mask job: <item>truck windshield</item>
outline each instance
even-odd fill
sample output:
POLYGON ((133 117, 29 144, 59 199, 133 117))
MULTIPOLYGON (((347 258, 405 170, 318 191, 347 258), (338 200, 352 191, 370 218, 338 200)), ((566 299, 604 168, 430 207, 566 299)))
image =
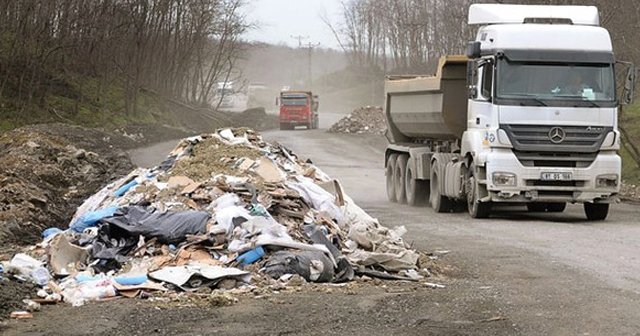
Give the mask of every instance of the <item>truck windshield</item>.
POLYGON ((282 104, 286 106, 303 106, 307 105, 307 99, 305 98, 291 98, 283 97, 282 100, 282 104))
POLYGON ((496 86, 496 99, 516 101, 521 105, 526 105, 529 100, 532 104, 557 105, 563 102, 570 104, 582 106, 611 106, 615 104, 615 82, 612 64, 582 64, 515 62, 504 59, 499 62, 496 86))

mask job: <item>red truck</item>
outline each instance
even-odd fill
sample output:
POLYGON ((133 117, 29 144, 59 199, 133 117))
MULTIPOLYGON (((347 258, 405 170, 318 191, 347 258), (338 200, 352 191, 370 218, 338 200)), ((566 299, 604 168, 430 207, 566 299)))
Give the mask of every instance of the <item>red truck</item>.
POLYGON ((282 130, 290 130, 295 128, 295 126, 305 126, 309 129, 318 129, 318 109, 319 103, 317 95, 313 95, 311 91, 282 91, 278 100, 280 128, 282 130))

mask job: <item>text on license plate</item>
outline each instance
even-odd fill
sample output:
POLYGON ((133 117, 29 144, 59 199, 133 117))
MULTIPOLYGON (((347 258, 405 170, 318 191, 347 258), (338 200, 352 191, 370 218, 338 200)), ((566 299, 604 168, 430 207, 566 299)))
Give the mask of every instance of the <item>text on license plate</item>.
POLYGON ((569 172, 545 172, 541 174, 541 180, 552 181, 564 181, 571 180, 573 175, 569 172))

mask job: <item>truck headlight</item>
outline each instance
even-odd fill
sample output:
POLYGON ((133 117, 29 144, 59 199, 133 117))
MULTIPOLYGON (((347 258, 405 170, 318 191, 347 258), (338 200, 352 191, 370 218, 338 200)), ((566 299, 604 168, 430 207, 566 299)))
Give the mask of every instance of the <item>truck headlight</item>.
POLYGON ((516 186, 516 175, 512 173, 500 172, 493 172, 492 177, 494 185, 499 186, 516 186))
POLYGON ((616 174, 607 174, 603 175, 598 175, 596 178, 596 188, 616 188, 618 185, 618 175, 616 174))

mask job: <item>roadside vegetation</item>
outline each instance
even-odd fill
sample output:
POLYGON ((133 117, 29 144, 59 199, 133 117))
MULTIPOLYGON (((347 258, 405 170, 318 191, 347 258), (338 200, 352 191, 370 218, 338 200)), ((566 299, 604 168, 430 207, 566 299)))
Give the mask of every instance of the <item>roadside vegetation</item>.
POLYGON ((0 132, 27 124, 43 122, 66 122, 88 126, 116 127, 133 123, 175 123, 185 118, 181 113, 205 113, 214 110, 218 82, 225 82, 237 75, 236 63, 241 54, 240 35, 250 27, 240 12, 245 0, 208 0, 200 1, 158 0, 138 1, 122 0, 97 2, 89 0, 0 0, 0 132))

